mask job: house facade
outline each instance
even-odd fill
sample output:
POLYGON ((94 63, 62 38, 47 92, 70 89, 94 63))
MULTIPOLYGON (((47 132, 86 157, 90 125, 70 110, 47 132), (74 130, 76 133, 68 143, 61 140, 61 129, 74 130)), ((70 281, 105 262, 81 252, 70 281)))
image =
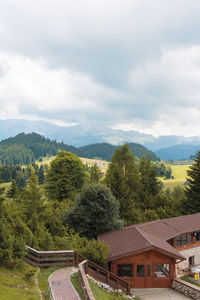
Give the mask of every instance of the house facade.
POLYGON ((139 224, 132 225, 123 229, 103 234, 98 237, 99 241, 104 241, 109 247, 108 262, 110 271, 121 277, 128 282, 135 288, 162 288, 171 287, 173 279, 182 275, 184 271, 193 266, 200 264, 200 213, 191 215, 165 219, 139 224))

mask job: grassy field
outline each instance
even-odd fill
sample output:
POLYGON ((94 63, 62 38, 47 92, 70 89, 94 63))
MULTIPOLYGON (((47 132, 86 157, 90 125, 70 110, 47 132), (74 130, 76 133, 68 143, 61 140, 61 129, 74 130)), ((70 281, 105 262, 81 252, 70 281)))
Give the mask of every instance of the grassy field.
MULTIPOLYGON (((34 278, 27 279, 25 275, 25 267, 10 269, 0 267, 0 300, 38 300, 40 299, 38 290, 36 286, 34 278)), ((41 268, 37 276, 39 289, 41 290, 42 294, 43 300, 50 300, 48 288, 48 276, 56 270, 61 268, 59 267, 50 267, 48 268, 41 268)))
POLYGON ((0 300, 39 300, 39 296, 33 279, 26 279, 24 269, 18 268, 12 269, 8 269, 0 267, 0 300))
MULTIPOLYGON (((104 173, 105 173, 108 167, 109 162, 98 159, 94 159, 84 158, 80 157, 80 158, 83 163, 84 164, 88 164, 86 165, 91 166, 97 164, 104 173)), ((37 159, 36 163, 40 166, 41 164, 45 164, 50 165, 51 161, 56 158, 56 156, 52 156, 50 157, 45 157, 41 158, 44 160, 41 162, 40 163, 37 159)))
POLYGON ((175 164, 171 164, 173 165, 169 165, 172 169, 172 174, 174 178, 175 179, 167 179, 159 178, 163 183, 164 184, 164 188, 170 188, 170 189, 178 185, 183 186, 185 181, 186 181, 186 175, 187 177, 186 171, 189 169, 190 165, 188 164, 189 165, 175 164))

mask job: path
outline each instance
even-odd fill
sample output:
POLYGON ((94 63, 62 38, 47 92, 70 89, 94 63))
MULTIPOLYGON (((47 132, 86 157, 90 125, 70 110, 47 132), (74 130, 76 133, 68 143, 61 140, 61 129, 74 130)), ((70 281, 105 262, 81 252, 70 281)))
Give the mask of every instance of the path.
POLYGON ((77 269, 73 267, 69 267, 71 268, 67 268, 59 269, 54 272, 49 276, 48 280, 49 284, 52 294, 54 300, 64 300, 68 299, 73 300, 80 300, 80 298, 78 294, 72 284, 70 280, 70 276, 74 273, 77 272, 77 269))
POLYGON ((133 293, 134 295, 139 297, 143 300, 182 300, 187 300, 192 299, 187 297, 182 294, 177 292, 172 289, 167 288, 157 289, 159 288, 156 288, 152 289, 133 289, 133 293))
POLYGON ((40 299, 41 300, 43 300, 42 293, 40 289, 38 284, 38 280, 37 276, 40 271, 40 269, 39 267, 35 275, 35 280, 36 288, 37 288, 40 299))

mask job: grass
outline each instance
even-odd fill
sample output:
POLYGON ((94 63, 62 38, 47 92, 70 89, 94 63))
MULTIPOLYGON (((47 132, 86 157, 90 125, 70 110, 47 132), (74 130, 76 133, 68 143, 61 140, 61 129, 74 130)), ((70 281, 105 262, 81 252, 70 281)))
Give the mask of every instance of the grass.
POLYGON ((0 267, 0 300, 39 300, 39 297, 38 292, 36 288, 35 283, 33 278, 29 279, 28 280, 25 276, 25 268, 17 268, 9 269, 2 267, 0 267))
POLYGON ((79 281, 78 273, 75 273, 71 275, 70 279, 74 287, 79 295, 81 299, 82 300, 86 299, 84 297, 83 291, 81 287, 80 280, 79 281))
POLYGON ((48 278, 50 275, 52 273, 58 269, 61 269, 61 267, 57 266, 59 267, 55 267, 41 268, 39 273, 38 274, 37 279, 38 277, 38 285, 40 290, 41 290, 43 298, 43 300, 50 300, 50 297, 48 287, 48 278))
MULTIPOLYGON (((109 293, 104 290, 103 289, 98 287, 97 284, 90 280, 89 279, 89 283, 94 296, 96 300, 123 300, 127 299, 121 294, 123 293, 109 293)), ((133 298, 136 300, 140 300, 141 299, 137 297, 133 298)))
POLYGON ((181 279, 187 282, 197 286, 200 287, 200 284, 191 280, 187 277, 183 276, 182 278, 181 276, 181 279))
MULTIPOLYGON (((97 284, 90 280, 89 279, 89 283, 94 296, 96 300, 125 300, 125 296, 124 298, 119 292, 119 294, 115 293, 109 293, 104 290, 103 289, 98 287, 97 284)), ((79 295, 81 299, 82 300, 84 300, 84 296, 83 293, 78 276, 78 273, 74 273, 71 277, 71 281, 79 295)), ((140 300, 141 299, 137 297, 133 298, 136 300, 140 300)))
POLYGON ((173 164, 172 165, 168 165, 172 168, 172 174, 174 178, 175 179, 167 179, 159 178, 162 182, 164 185, 164 187, 165 189, 170 188, 170 189, 175 187, 175 186, 179 185, 183 186, 185 181, 186 181, 186 171, 189 169, 190 165, 182 165, 176 164, 178 165, 173 164))

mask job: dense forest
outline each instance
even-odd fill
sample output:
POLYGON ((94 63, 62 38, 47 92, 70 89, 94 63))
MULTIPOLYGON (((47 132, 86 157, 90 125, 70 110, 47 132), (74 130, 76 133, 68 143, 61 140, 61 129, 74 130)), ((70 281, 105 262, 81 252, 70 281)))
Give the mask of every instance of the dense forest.
MULTIPOLYGON (((94 144, 83 147, 77 148, 70 145, 65 144, 62 142, 52 141, 40 135, 35 133, 27 134, 21 133, 15 137, 4 140, 0 142, 0 161, 2 165, 15 165, 20 164, 27 165, 33 162, 40 157, 56 155, 58 152, 58 150, 62 150, 70 152, 76 154, 80 157, 93 158, 98 157, 104 160, 110 161, 113 153, 116 147, 109 144, 104 143, 94 144)), ((129 144, 129 145, 133 155, 139 158, 144 155, 153 161, 159 160, 153 152, 138 144, 133 144, 129 144)))

